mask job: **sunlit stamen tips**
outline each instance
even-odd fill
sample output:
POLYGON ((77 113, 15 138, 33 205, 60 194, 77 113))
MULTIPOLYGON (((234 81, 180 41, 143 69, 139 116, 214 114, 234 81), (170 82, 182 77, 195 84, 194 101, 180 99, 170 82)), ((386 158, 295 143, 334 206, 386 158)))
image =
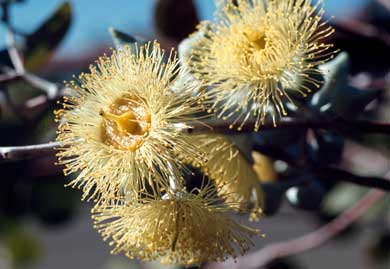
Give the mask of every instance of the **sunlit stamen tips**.
POLYGON ((82 189, 84 198, 110 201, 120 194, 127 193, 136 198, 139 190, 148 189, 154 196, 168 184, 168 179, 171 174, 179 175, 183 165, 177 158, 179 152, 193 155, 201 160, 201 156, 192 145, 186 143, 179 128, 170 128, 176 124, 188 126, 195 121, 191 116, 203 110, 195 93, 199 87, 199 83, 189 79, 188 71, 179 67, 179 62, 174 53, 165 56, 157 42, 138 47, 135 54, 129 47, 113 52, 110 57, 104 56, 99 58, 96 65, 90 67, 90 72, 81 74, 79 80, 68 83, 68 87, 71 88, 70 95, 65 97, 62 102, 63 108, 55 113, 59 124, 57 140, 62 142, 63 146, 58 154, 58 163, 65 166, 64 174, 78 173, 77 177, 68 185, 82 189), (179 78, 185 79, 176 93, 171 90, 179 78))
POLYGON ((249 238, 256 235, 261 235, 259 231, 235 222, 226 215, 227 209, 216 195, 215 189, 209 184, 199 189, 195 189, 190 193, 183 191, 174 195, 167 196, 163 199, 144 199, 142 203, 129 203, 125 200, 116 206, 100 205, 95 207, 93 219, 103 237, 112 239, 110 245, 114 246, 113 253, 125 253, 128 257, 141 259, 146 261, 157 260, 165 264, 178 264, 193 265, 209 261, 224 261, 229 255, 236 257, 238 253, 242 254, 248 250, 253 244, 249 238))
MULTIPOLYGON (((227 205, 235 211, 244 212, 250 212, 250 220, 257 220, 262 214, 263 198, 263 194, 255 173, 252 167, 245 159, 236 147, 226 138, 220 135, 193 135, 188 137, 190 143, 195 145, 207 156, 208 161, 201 169, 210 179, 214 181, 217 188, 217 193, 224 198, 227 205)), ((197 161, 190 156, 185 156, 185 160, 192 165, 198 166, 197 161)))
POLYGON ((201 79, 208 90, 207 95, 213 102, 210 110, 215 111, 223 119, 233 118, 238 125, 250 119, 255 122, 258 126, 263 125, 270 114, 273 122, 277 122, 285 114, 279 112, 284 110, 284 103, 289 100, 293 92, 304 95, 312 88, 316 88, 315 79, 307 74, 321 74, 317 66, 331 59, 335 52, 330 50, 334 45, 324 43, 325 38, 332 34, 334 30, 321 20, 324 13, 321 0, 311 5, 312 0, 288 0, 282 1, 260 0, 238 0, 236 6, 229 1, 219 1, 221 10, 216 23, 201 24, 200 29, 204 34, 194 46, 192 52, 192 59, 202 59, 189 61, 189 66, 195 77, 201 79), (257 111, 257 116, 251 119, 252 111, 257 111))
POLYGON ((258 51, 260 51, 266 47, 266 39, 264 33, 257 30, 252 29, 250 26, 241 27, 244 29, 241 29, 235 31, 237 32, 241 31, 241 32, 248 40, 250 44, 250 46, 248 49, 248 50, 253 52, 258 51))

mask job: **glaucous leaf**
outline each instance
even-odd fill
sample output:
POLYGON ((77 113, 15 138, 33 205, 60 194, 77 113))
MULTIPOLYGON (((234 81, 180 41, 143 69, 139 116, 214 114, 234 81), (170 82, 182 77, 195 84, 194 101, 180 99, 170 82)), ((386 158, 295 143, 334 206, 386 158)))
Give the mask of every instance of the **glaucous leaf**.
POLYGON ((347 119, 351 119, 356 117, 363 111, 366 106, 378 96, 378 91, 374 90, 361 90, 348 85, 348 74, 350 65, 348 53, 344 52, 340 52, 334 59, 318 67, 325 72, 324 81, 325 81, 321 89, 313 95, 310 101, 310 105, 318 111, 327 113, 347 119))

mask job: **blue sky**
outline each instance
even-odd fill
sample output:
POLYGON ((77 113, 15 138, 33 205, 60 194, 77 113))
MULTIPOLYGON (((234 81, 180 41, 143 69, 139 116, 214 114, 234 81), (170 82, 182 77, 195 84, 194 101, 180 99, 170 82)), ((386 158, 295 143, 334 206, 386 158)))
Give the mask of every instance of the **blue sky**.
MULTIPOLYGON (((57 57, 61 57, 69 53, 76 54, 81 54, 97 43, 109 42, 109 35, 107 31, 108 27, 113 27, 127 32, 140 34, 145 33, 149 35, 153 34, 152 26, 153 20, 152 16, 154 0, 71 0, 74 14, 74 18, 72 26, 63 43, 57 52, 57 57)), ((25 3, 14 5, 11 11, 12 16, 15 26, 28 32, 32 31, 59 5, 64 1, 62 0, 26 0, 25 3)), ((327 14, 336 16, 336 18, 343 18, 347 10, 349 14, 360 7, 369 0, 325 0, 327 14)), ((202 19, 210 19, 214 10, 214 0, 194 0, 197 6, 202 19)), ((0 26, 0 46, 4 46, 4 29, 0 26)))

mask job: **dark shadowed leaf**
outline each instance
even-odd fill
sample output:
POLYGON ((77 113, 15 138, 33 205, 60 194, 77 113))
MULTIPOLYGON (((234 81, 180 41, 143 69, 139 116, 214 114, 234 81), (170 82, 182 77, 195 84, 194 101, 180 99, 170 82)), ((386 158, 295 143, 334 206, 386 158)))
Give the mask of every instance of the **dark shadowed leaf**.
POLYGON ((119 49, 126 45, 128 45, 130 46, 139 41, 134 37, 121 31, 117 30, 113 28, 109 28, 109 31, 113 40, 116 49, 119 49))
POLYGON ((267 184, 262 184, 262 188, 264 193, 264 206, 263 210, 265 215, 267 216, 271 216, 277 213, 282 203, 283 194, 285 190, 284 189, 280 184, 265 183, 267 184))
MULTIPOLYGON (((109 28, 108 30, 111 35, 114 45, 117 50, 120 50, 126 47, 130 48, 131 52, 135 54, 139 53, 139 48, 144 45, 150 42, 150 48, 149 46, 150 51, 153 47, 154 43, 141 37, 137 36, 133 36, 126 33, 113 28, 109 28)), ((168 57, 166 52, 164 55, 164 61, 166 62, 168 57)))
POLYGON ((285 195, 289 203, 295 207, 301 209, 310 211, 314 211, 319 209, 323 201, 324 197, 326 193, 326 190, 320 181, 315 178, 308 177, 307 183, 300 185, 291 187, 286 191, 285 195))
POLYGON ((25 59, 25 66, 28 70, 33 71, 38 70, 44 64, 48 61, 54 50, 60 43, 63 39, 69 28, 71 23, 72 11, 71 6, 69 2, 64 2, 35 32, 27 36, 26 41, 26 49, 24 53, 25 59))
MULTIPOLYGON (((12 67, 12 63, 10 59, 8 51, 6 49, 2 49, 1 51, 0 49, 0 63, 1 65, 5 65, 11 67, 12 67)), ((4 73, 1 71, 0 69, 0 73, 4 73)))
POLYGON ((50 226, 58 225, 70 220, 77 211, 77 209, 80 205, 80 196, 77 192, 64 188, 65 179, 60 175, 56 176, 44 177, 35 180, 35 184, 32 186, 31 205, 32 214, 39 219, 44 224, 50 226))
POLYGON ((114 43, 114 45, 117 50, 122 49, 126 46, 130 48, 133 53, 136 53, 137 49, 141 46, 146 44, 149 40, 146 40, 138 36, 132 36, 128 34, 113 28, 108 29, 110 33, 114 43))
POLYGON ((341 158, 343 151, 344 145, 344 141, 343 137, 336 132, 330 131, 314 131, 314 135, 313 139, 307 139, 308 143, 308 154, 312 162, 324 165, 325 164, 338 164, 341 158))
POLYGON ((177 40, 182 40, 190 34, 195 31, 196 26, 199 22, 199 20, 195 6, 192 0, 157 0, 155 4, 154 17, 155 25, 158 32, 165 37, 171 38, 177 40))
POLYGON ((25 0, 0 0, 0 4, 5 4, 20 3, 25 2, 25 0))

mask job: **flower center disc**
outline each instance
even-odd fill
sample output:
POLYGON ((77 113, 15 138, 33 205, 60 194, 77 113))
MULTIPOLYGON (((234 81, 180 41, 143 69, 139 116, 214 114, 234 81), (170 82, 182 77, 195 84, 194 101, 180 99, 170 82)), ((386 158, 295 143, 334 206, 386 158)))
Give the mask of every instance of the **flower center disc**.
POLYGON ((263 33, 255 31, 251 29, 246 29, 245 31, 244 29, 244 34, 250 43, 250 45, 254 51, 258 51, 262 50, 266 47, 266 43, 265 36, 263 33))
POLYGON ((257 66, 260 65, 264 65, 264 56, 267 52, 267 43, 266 36, 265 32, 256 30, 248 26, 244 26, 240 33, 244 38, 242 45, 243 58, 246 64, 253 64, 257 66))
POLYGON ((102 128, 102 139, 105 144, 113 146, 118 149, 134 151, 141 145, 150 130, 151 120, 151 115, 147 110, 143 101, 137 97, 131 96, 125 96, 120 98, 119 98, 109 106, 108 111, 101 110, 99 114, 103 117, 102 128))

